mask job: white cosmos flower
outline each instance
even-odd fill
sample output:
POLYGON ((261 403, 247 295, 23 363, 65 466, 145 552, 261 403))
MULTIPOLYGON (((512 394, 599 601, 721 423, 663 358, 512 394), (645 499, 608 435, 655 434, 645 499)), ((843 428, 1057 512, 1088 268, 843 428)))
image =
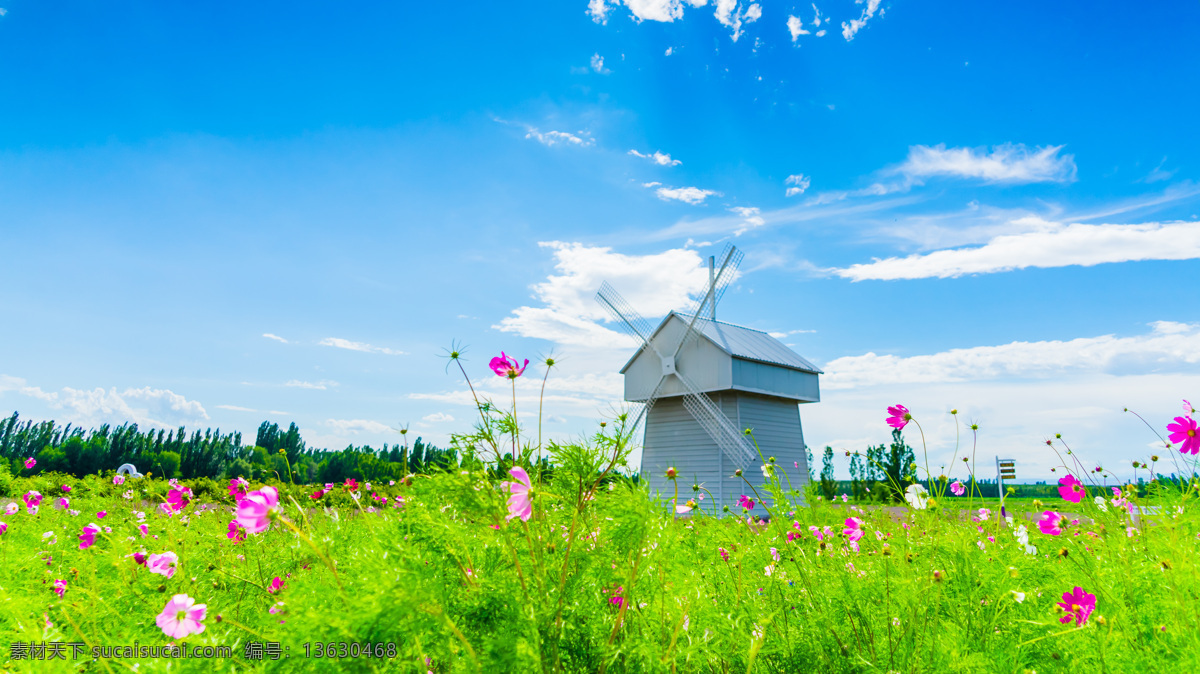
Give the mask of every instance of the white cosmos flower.
POLYGON ((911 507, 918 510, 927 508, 928 492, 921 484, 912 484, 906 490, 905 495, 905 499, 911 507))
POLYGON ((1025 593, 1015 590, 1010 591, 1013 596, 1014 600, 1018 603, 1022 603, 1026 597, 1025 593))

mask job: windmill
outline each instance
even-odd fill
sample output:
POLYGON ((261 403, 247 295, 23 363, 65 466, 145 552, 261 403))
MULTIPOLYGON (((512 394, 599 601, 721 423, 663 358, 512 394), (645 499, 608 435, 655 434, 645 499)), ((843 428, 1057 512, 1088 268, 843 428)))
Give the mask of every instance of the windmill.
POLYGON ((675 486, 664 476, 667 467, 676 467, 684 494, 690 499, 692 481, 702 483, 716 499, 717 512, 723 504, 735 509, 738 495, 754 493, 734 471, 741 469, 745 478, 757 487, 763 482, 759 452, 743 431, 751 427, 763 456, 776 456, 777 464, 787 470, 792 486, 800 490, 808 480, 807 460, 797 404, 819 401, 818 369, 767 333, 716 321, 716 306, 735 276, 744 254, 728 244, 720 256, 709 258, 709 282, 707 290, 686 313, 670 312, 655 329, 605 282, 595 298, 621 327, 641 343, 639 349, 621 370, 625 378, 625 400, 641 406, 634 423, 635 430, 645 424, 641 474, 652 490, 670 498, 675 486))

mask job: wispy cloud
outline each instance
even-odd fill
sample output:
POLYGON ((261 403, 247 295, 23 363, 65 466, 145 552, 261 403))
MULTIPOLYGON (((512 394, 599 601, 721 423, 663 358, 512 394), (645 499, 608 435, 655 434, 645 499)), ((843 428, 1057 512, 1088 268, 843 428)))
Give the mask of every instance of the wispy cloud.
POLYGON ((293 379, 284 383, 284 387, 290 387, 317 390, 326 390, 339 385, 337 381, 322 380, 318 382, 310 382, 293 379))
POLYGON ((47 392, 36 386, 30 386, 24 379, 0 374, 0 394, 10 391, 42 401, 50 408, 64 412, 63 420, 82 425, 95 425, 132 421, 141 425, 162 428, 172 428, 181 425, 197 425, 210 418, 202 404, 167 389, 144 388, 127 388, 120 392, 114 387, 107 390, 98 387, 90 390, 83 390, 65 387, 56 392, 47 392))
POLYGON ((644 154, 636 150, 629 150, 628 154, 634 156, 650 160, 656 164, 662 166, 676 166, 682 163, 680 160, 674 159, 668 154, 657 151, 650 154, 644 154))
POLYGON ((612 71, 604 67, 604 58, 597 53, 595 53, 591 58, 590 63, 590 67, 593 72, 600 74, 610 74, 612 71))
POLYGON ((1148 174, 1138 180, 1138 182, 1151 183, 1168 180, 1177 172, 1177 169, 1165 170, 1163 168, 1167 160, 1165 156, 1156 167, 1148 174))
POLYGON ((424 421, 432 423, 450 422, 455 420, 453 416, 449 414, 441 412, 437 412, 421 417, 424 421))
POLYGON ((657 197, 665 201, 675 200, 694 205, 702 204, 709 196, 720 195, 720 193, 712 190, 703 189, 695 187, 682 187, 678 188, 658 187, 655 192, 657 197))
POLYGON ((848 41, 852 41, 858 31, 862 29, 870 19, 874 17, 882 0, 856 0, 856 4, 866 4, 859 18, 841 24, 843 37, 848 41))
POLYGON ((544 132, 530 126, 526 127, 527 131, 525 138, 535 140, 544 145, 552 147, 558 145, 585 147, 593 144, 594 139, 588 137, 586 132, 578 132, 578 135, 567 132, 553 130, 544 132))
POLYGON ((394 432, 392 428, 386 424, 370 420, 358 419, 327 419, 324 424, 343 433, 357 434, 361 432, 365 432, 375 434, 382 434, 394 432))
POLYGON ((993 183, 1073 182, 1077 173, 1073 155, 1059 155, 1062 146, 1039 147, 1031 150, 1023 144, 1009 143, 991 148, 990 152, 985 148, 947 148, 942 144, 933 147, 918 145, 910 147, 906 161, 890 171, 917 180, 933 177, 943 177, 977 179, 993 183))
POLYGON ((889 258, 832 270, 835 275, 855 281, 958 277, 963 275, 1001 272, 1034 267, 1092 266, 1097 264, 1148 260, 1183 260, 1200 258, 1200 222, 1184 222, 1096 225, 1043 222, 1037 231, 996 236, 983 246, 942 250, 929 253, 889 258))
POLYGON ((364 343, 351 341, 346 339, 329 337, 320 341, 320 345, 368 353, 377 353, 389 355, 405 355, 405 352, 384 347, 379 347, 364 343))
POLYGON ((226 410, 242 412, 257 412, 258 410, 251 408, 244 407, 240 406, 230 405, 217 405, 216 408, 226 410))
POLYGON ((786 197, 798 196, 804 193, 810 185, 811 181, 809 177, 802 174, 788 175, 784 184, 788 186, 785 193, 786 197))
POLYGON ((1148 333, 1131 337, 1099 336, 1060 341, 1014 342, 1010 344, 954 349, 934 354, 903 357, 871 353, 835 359, 824 366, 823 389, 830 390, 897 384, 919 384, 976 381, 1003 378, 1048 378, 1072 371, 1108 372, 1133 369, 1143 372, 1159 369, 1173 371, 1181 365, 1200 365, 1200 325, 1157 320, 1148 333))
POLYGON ((277 341, 283 343, 289 343, 287 339, 281 337, 271 333, 263 333, 262 337, 277 341))
POLYGON ((749 3, 744 9, 740 9, 741 2, 737 0, 716 0, 714 15, 721 24, 732 30, 731 39, 736 43, 743 33, 742 27, 758 20, 762 15, 762 10, 760 5, 756 3, 749 3))

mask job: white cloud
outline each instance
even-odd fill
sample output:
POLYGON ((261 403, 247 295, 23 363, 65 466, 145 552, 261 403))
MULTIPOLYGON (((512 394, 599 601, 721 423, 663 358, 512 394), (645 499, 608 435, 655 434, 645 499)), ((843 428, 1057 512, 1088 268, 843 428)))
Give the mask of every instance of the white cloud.
POLYGON ((738 9, 740 4, 739 0, 716 0, 714 15, 719 22, 732 30, 731 39, 736 42, 742 34, 743 23, 748 24, 760 19, 762 14, 761 5, 754 3, 749 4, 745 10, 739 12, 738 9))
POLYGON ((607 24, 607 15, 611 8, 620 6, 624 4, 630 11, 636 22, 647 21, 672 22, 683 17, 684 6, 700 7, 706 4, 708 0, 589 0, 588 7, 588 12, 596 23, 607 24))
POLYGON ((957 277, 967 274, 993 273, 1033 267, 1093 266, 1097 264, 1149 260, 1183 260, 1200 258, 1200 223, 1183 221, 1163 223, 1125 224, 1067 224, 1039 221, 1038 230, 1015 234, 995 236, 983 246, 942 250, 900 258, 894 257, 832 270, 837 275, 854 281, 957 277))
MULTIPOLYGON (((874 16, 879 7, 881 0, 865 0, 866 5, 859 19, 853 19, 848 23, 844 22, 841 24, 843 37, 848 41, 852 40, 858 31, 865 26, 868 21, 874 16)), ((864 0, 856 0, 856 4, 863 4, 864 0)))
POLYGON ((661 199, 665 201, 670 200, 676 200, 695 205, 703 203, 707 197, 715 195, 720 195, 720 193, 715 191, 693 187, 669 188, 665 187, 659 187, 656 191, 656 195, 661 199))
POLYGON ((216 408, 221 409, 233 411, 246 412, 257 412, 258 410, 251 408, 244 407, 232 405, 217 405, 216 408))
POLYGON ((1076 168, 1073 155, 1058 155, 1063 146, 1039 147, 1031 151, 1023 144, 1008 144, 992 147, 990 154, 985 148, 946 148, 943 143, 933 147, 919 145, 910 147, 906 161, 891 171, 915 179, 938 176, 978 179, 994 183, 1071 182, 1075 180, 1076 168))
POLYGON ((326 390, 329 388, 338 386, 338 382, 326 380, 323 380, 315 383, 293 379, 284 384, 285 387, 291 387, 318 390, 326 390))
POLYGON ((430 414, 422 417, 423 420, 432 423, 448 422, 456 420, 452 415, 440 412, 430 414))
POLYGON ((760 227, 766 223, 760 213, 760 209, 756 207, 732 207, 728 210, 738 215, 743 219, 742 226, 734 230, 734 236, 739 236, 747 231, 760 227))
POLYGON ((172 428, 182 425, 197 425, 210 418, 202 404, 166 389, 142 388, 128 388, 118 393, 117 388, 82 390, 66 387, 57 392, 45 392, 40 387, 28 385, 24 379, 0 374, 0 394, 9 391, 44 402, 51 409, 64 411, 67 415, 59 421, 67 421, 86 426, 94 426, 106 423, 118 424, 132 421, 140 425, 162 428, 172 428))
POLYGON ((287 339, 281 337, 270 333, 264 333, 262 336, 265 338, 271 339, 283 343, 289 343, 287 339))
POLYGON ((917 384, 976 381, 1018 377, 1042 379, 1080 371, 1111 373, 1132 369, 1143 373, 1155 370, 1178 371, 1180 365, 1200 365, 1200 325, 1159 321, 1151 324, 1152 330, 1145 334, 1131 337, 1099 336, 1060 341, 1016 342, 1006 345, 963 348, 927 355, 904 357, 871 353, 835 359, 826 365, 822 386, 825 390, 833 390, 896 384, 917 384))
POLYGON ((644 154, 636 150, 630 150, 628 154, 653 161, 656 164, 662 166, 676 166, 682 163, 680 160, 672 159, 670 155, 656 151, 651 154, 644 154))
POLYGON ((604 58, 597 53, 596 53, 591 57, 590 66, 593 71, 600 74, 608 74, 612 71, 604 67, 604 58))
POLYGON ((807 329, 795 329, 797 330, 769 332, 768 334, 777 339, 782 339, 786 337, 798 334, 804 334, 815 333, 817 330, 807 329))
POLYGON ((581 131, 579 136, 568 132, 554 131, 550 131, 542 132, 533 127, 526 127, 527 132, 525 137, 528 139, 533 139, 542 144, 552 147, 560 144, 584 147, 592 145, 594 140, 586 137, 586 133, 581 131))
POLYGON ((672 55, 673 51, 673 47, 669 47, 665 50, 664 55, 668 56, 672 55))
POLYGON ((802 174, 789 175, 785 180, 785 185, 789 185, 786 190, 785 195, 787 197, 797 196, 804 193, 810 185, 810 178, 802 174))
POLYGON ((371 353, 379 353, 387 355, 405 355, 405 352, 388 348, 373 346, 369 344, 331 337, 322 340, 319 344, 325 346, 329 346, 349 350, 371 353))
POLYGON ((588 7, 588 12, 591 16, 594 22, 599 23, 603 25, 607 25, 607 15, 611 8, 607 4, 606 0, 589 0, 588 7))
POLYGON ((348 420, 338 419, 328 419, 323 423, 327 426, 335 429, 343 433, 356 434, 364 432, 375 434, 383 434, 393 432, 390 426, 379 422, 369 420, 357 419, 348 420))
POLYGON ((7 13, 7 9, 3 8, 0 8, 0 17, 2 17, 6 15, 7 13))
POLYGON ((1139 179, 1135 182, 1151 183, 1168 180, 1177 172, 1177 169, 1167 170, 1162 170, 1167 159, 1165 156, 1156 167, 1149 174, 1139 179))
POLYGON ((543 242, 538 245, 554 250, 556 273, 532 288, 536 297, 543 305, 539 307, 520 307, 494 327, 502 331, 549 340, 560 344, 601 349, 629 349, 638 346, 632 338, 603 326, 598 322, 610 320, 606 311, 593 299, 602 282, 606 280, 623 295, 634 308, 648 317, 662 316, 672 310, 691 305, 691 296, 707 287, 707 270, 700 255, 693 250, 675 249, 656 254, 639 256, 614 253, 611 248, 587 246, 581 243, 543 242))
POLYGON ((803 28, 804 23, 799 17, 789 15, 787 19, 787 27, 793 43, 796 43, 801 35, 809 35, 811 33, 803 28))

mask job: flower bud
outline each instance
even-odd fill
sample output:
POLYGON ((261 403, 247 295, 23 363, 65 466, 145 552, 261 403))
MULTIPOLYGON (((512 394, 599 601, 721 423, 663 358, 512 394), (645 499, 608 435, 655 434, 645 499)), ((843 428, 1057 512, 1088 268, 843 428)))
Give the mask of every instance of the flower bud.
POLYGON ((672 480, 676 478, 677 472, 674 467, 669 467, 666 472, 666 477, 672 480))

